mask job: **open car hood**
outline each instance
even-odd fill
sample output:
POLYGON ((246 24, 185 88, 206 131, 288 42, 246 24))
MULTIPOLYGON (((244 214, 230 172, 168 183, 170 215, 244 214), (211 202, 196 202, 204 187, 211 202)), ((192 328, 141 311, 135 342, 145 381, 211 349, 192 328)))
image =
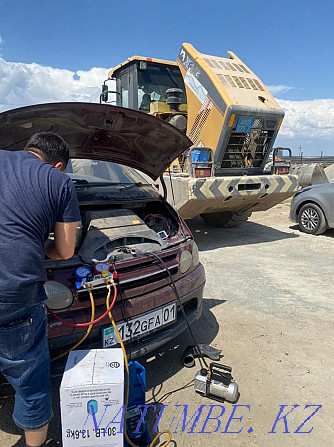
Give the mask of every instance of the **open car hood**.
POLYGON ((7 150, 22 150, 28 140, 34 133, 49 131, 60 134, 68 144, 71 158, 84 158, 111 161, 135 168, 145 173, 155 180, 164 172, 175 158, 192 145, 191 141, 179 130, 162 120, 140 112, 124 108, 101 104, 81 103, 59 103, 45 104, 23 107, 0 113, 0 148, 7 150))

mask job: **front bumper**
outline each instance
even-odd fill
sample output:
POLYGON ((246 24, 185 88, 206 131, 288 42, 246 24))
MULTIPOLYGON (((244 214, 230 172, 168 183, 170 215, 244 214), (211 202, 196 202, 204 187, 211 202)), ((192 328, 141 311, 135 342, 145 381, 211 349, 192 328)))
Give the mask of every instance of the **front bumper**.
MULTIPOLYGON (((248 176, 234 176, 199 178, 172 176, 173 190, 176 203, 176 207, 181 217, 185 219, 190 219, 200 214, 216 212, 230 211, 234 212, 257 211, 264 211, 293 196, 298 189, 298 177, 295 175, 270 175, 248 176)), ((166 180, 168 192, 168 197, 172 197, 170 181, 166 180)))
MULTIPOLYGON (((177 302, 177 317, 176 321, 153 332, 146 335, 141 338, 125 344, 126 349, 133 359, 144 355, 158 348, 174 339, 189 327, 177 302)), ((196 269, 184 278, 190 284, 194 284, 192 277, 196 278, 197 287, 188 293, 181 295, 180 293, 179 280, 175 283, 177 287, 181 302, 190 325, 200 318, 202 307, 202 301, 205 282, 205 275, 203 266, 200 264, 196 269)), ((73 332, 73 333, 49 339, 49 345, 51 353, 51 357, 55 356, 65 351, 81 339, 83 332, 73 332)), ((110 327, 111 323, 106 316, 104 325, 92 328, 88 338, 77 349, 94 349, 102 348, 102 330, 106 327, 110 327)), ((64 358, 52 363, 52 376, 58 376, 62 374, 66 360, 66 355, 64 358)), ((170 301, 175 301, 176 298, 172 290, 171 286, 167 286, 170 301)), ((134 299, 141 299, 139 297, 134 299)))

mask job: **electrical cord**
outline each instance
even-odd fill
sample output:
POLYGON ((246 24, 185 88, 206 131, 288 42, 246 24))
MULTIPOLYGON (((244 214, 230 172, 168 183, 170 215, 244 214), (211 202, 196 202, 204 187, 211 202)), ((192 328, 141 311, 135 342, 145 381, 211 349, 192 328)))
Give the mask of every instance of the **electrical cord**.
POLYGON ((200 350, 196 339, 191 328, 188 318, 186 314, 182 303, 173 279, 171 274, 166 264, 157 254, 152 252, 147 254, 150 255, 156 258, 161 262, 165 269, 169 277, 170 281, 170 285, 171 285, 179 305, 181 309, 183 315, 186 322, 191 335, 196 346, 198 351, 200 354, 199 360, 201 368, 203 368, 202 360, 206 367, 206 368, 210 368, 209 367, 205 359, 200 350))
MULTIPOLYGON (((122 310, 123 318, 125 319, 127 326, 128 329, 129 327, 129 321, 128 316, 127 318, 125 314, 126 312, 125 306, 123 293, 120 284, 119 287, 119 293, 121 298, 122 310)), ((133 341, 132 330, 130 330, 130 334, 129 349, 129 359, 131 362, 132 358, 132 347, 133 341)))
MULTIPOLYGON (((127 357, 127 355, 123 341, 120 335, 112 315, 110 311, 107 312, 111 323, 118 338, 120 343, 123 354, 125 365, 127 378, 126 383, 125 411, 127 411, 128 402, 129 396, 129 367, 127 357)), ((151 443, 149 447, 154 447, 155 442, 157 441, 162 434, 168 434, 168 439, 159 447, 167 447, 170 443, 172 435, 170 431, 164 431, 157 434, 151 443)), ((131 441, 127 433, 126 424, 126 418, 124 418, 123 425, 124 435, 128 444, 132 447, 139 447, 131 441)), ((109 304, 110 294, 108 294, 106 302, 106 306, 108 310, 110 308, 109 304)), ((107 288, 110 288, 110 284, 107 284, 107 288)))
MULTIPOLYGON (((121 284, 119 280, 118 281, 118 290, 120 298, 121 298, 122 314, 123 319, 126 321, 127 327, 128 329, 129 327, 129 320, 127 316, 126 315, 125 302, 124 298, 121 284)), ((130 335, 129 352, 129 356, 130 362, 132 359, 132 344, 133 342, 132 331, 130 331, 130 335)), ((118 280, 118 274, 117 274, 115 262, 113 260, 112 264, 115 275, 114 278, 118 280)))
POLYGON ((148 400, 147 403, 151 403, 152 402, 156 404, 162 403, 164 401, 171 395, 179 391, 185 390, 187 388, 191 387, 194 383, 194 379, 191 380, 191 381, 182 387, 176 389, 166 393, 158 399, 155 398, 159 396, 154 395, 154 391, 152 391, 152 395, 153 395, 152 399, 148 400))

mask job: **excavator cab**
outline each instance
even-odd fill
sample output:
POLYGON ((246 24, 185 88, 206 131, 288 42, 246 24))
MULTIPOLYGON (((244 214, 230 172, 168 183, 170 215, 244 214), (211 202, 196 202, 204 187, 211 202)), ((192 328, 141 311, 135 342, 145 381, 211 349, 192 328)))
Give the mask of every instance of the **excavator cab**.
POLYGON ((186 112, 186 97, 184 84, 180 70, 176 63, 156 59, 134 56, 108 72, 108 80, 114 80, 116 83, 116 90, 118 94, 116 98, 116 105, 142 111, 154 115, 165 114, 170 112, 170 108, 166 102, 168 95, 166 91, 176 89, 181 90, 179 103, 181 111, 186 112))

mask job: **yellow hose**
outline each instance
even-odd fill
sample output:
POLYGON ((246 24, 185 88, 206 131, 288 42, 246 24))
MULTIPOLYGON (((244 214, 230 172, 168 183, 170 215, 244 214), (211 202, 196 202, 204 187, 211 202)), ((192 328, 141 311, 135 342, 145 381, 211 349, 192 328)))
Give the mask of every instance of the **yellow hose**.
MULTIPOLYGON (((88 336, 93 326, 93 324, 92 324, 88 326, 86 331, 83 337, 76 343, 70 348, 66 351, 52 358, 51 361, 54 361, 59 359, 66 355, 70 352, 78 347, 88 336)), ((92 308, 91 315, 91 320, 89 321, 93 322, 95 317, 95 305, 92 292, 90 288, 87 288, 89 295, 91 303, 91 310, 92 308)), ((108 291, 108 295, 107 298, 109 303, 110 298, 111 290, 109 287, 108 291)))
MULTIPOLYGON (((127 377, 126 386, 125 409, 127 410, 129 394, 129 369, 126 351, 123 342, 113 318, 111 313, 109 310, 108 315, 112 325, 119 340, 123 353, 125 364, 127 377)), ((93 326, 93 323, 89 325, 86 332, 82 338, 70 348, 66 351, 52 358, 51 361, 54 361, 59 359, 78 347, 88 336, 93 326)), ((151 443, 149 447, 154 447, 155 442, 157 441, 162 434, 168 434, 168 439, 159 447, 167 447, 170 443, 172 435, 170 431, 164 431, 157 434, 151 443)), ((108 290, 106 301, 107 310, 110 307, 111 285, 114 285, 114 281, 109 278, 106 282, 106 286, 108 290)), ((95 317, 95 305, 93 296, 91 288, 87 288, 89 295, 91 303, 91 322, 93 322, 95 317)), ((139 447, 130 440, 127 433, 126 426, 126 418, 124 418, 124 434, 127 441, 131 447, 139 447)))
MULTIPOLYGON (((123 353, 124 358, 127 377, 126 386, 125 410, 127 410, 129 394, 129 369, 126 351, 123 342, 113 318, 113 317, 110 311, 108 315, 115 332, 119 340, 123 353)), ((169 438, 159 447, 167 447, 170 443, 172 435, 170 431, 164 431, 157 434, 151 443, 149 447, 154 447, 155 443, 162 434, 167 433, 169 438)), ((126 428, 126 417, 124 417, 124 421, 123 425, 124 433, 126 440, 131 447, 139 447, 131 441, 128 436, 126 428)), ((109 303, 111 291, 111 287, 110 284, 106 284, 109 291, 106 302, 107 310, 109 307, 109 303)))

